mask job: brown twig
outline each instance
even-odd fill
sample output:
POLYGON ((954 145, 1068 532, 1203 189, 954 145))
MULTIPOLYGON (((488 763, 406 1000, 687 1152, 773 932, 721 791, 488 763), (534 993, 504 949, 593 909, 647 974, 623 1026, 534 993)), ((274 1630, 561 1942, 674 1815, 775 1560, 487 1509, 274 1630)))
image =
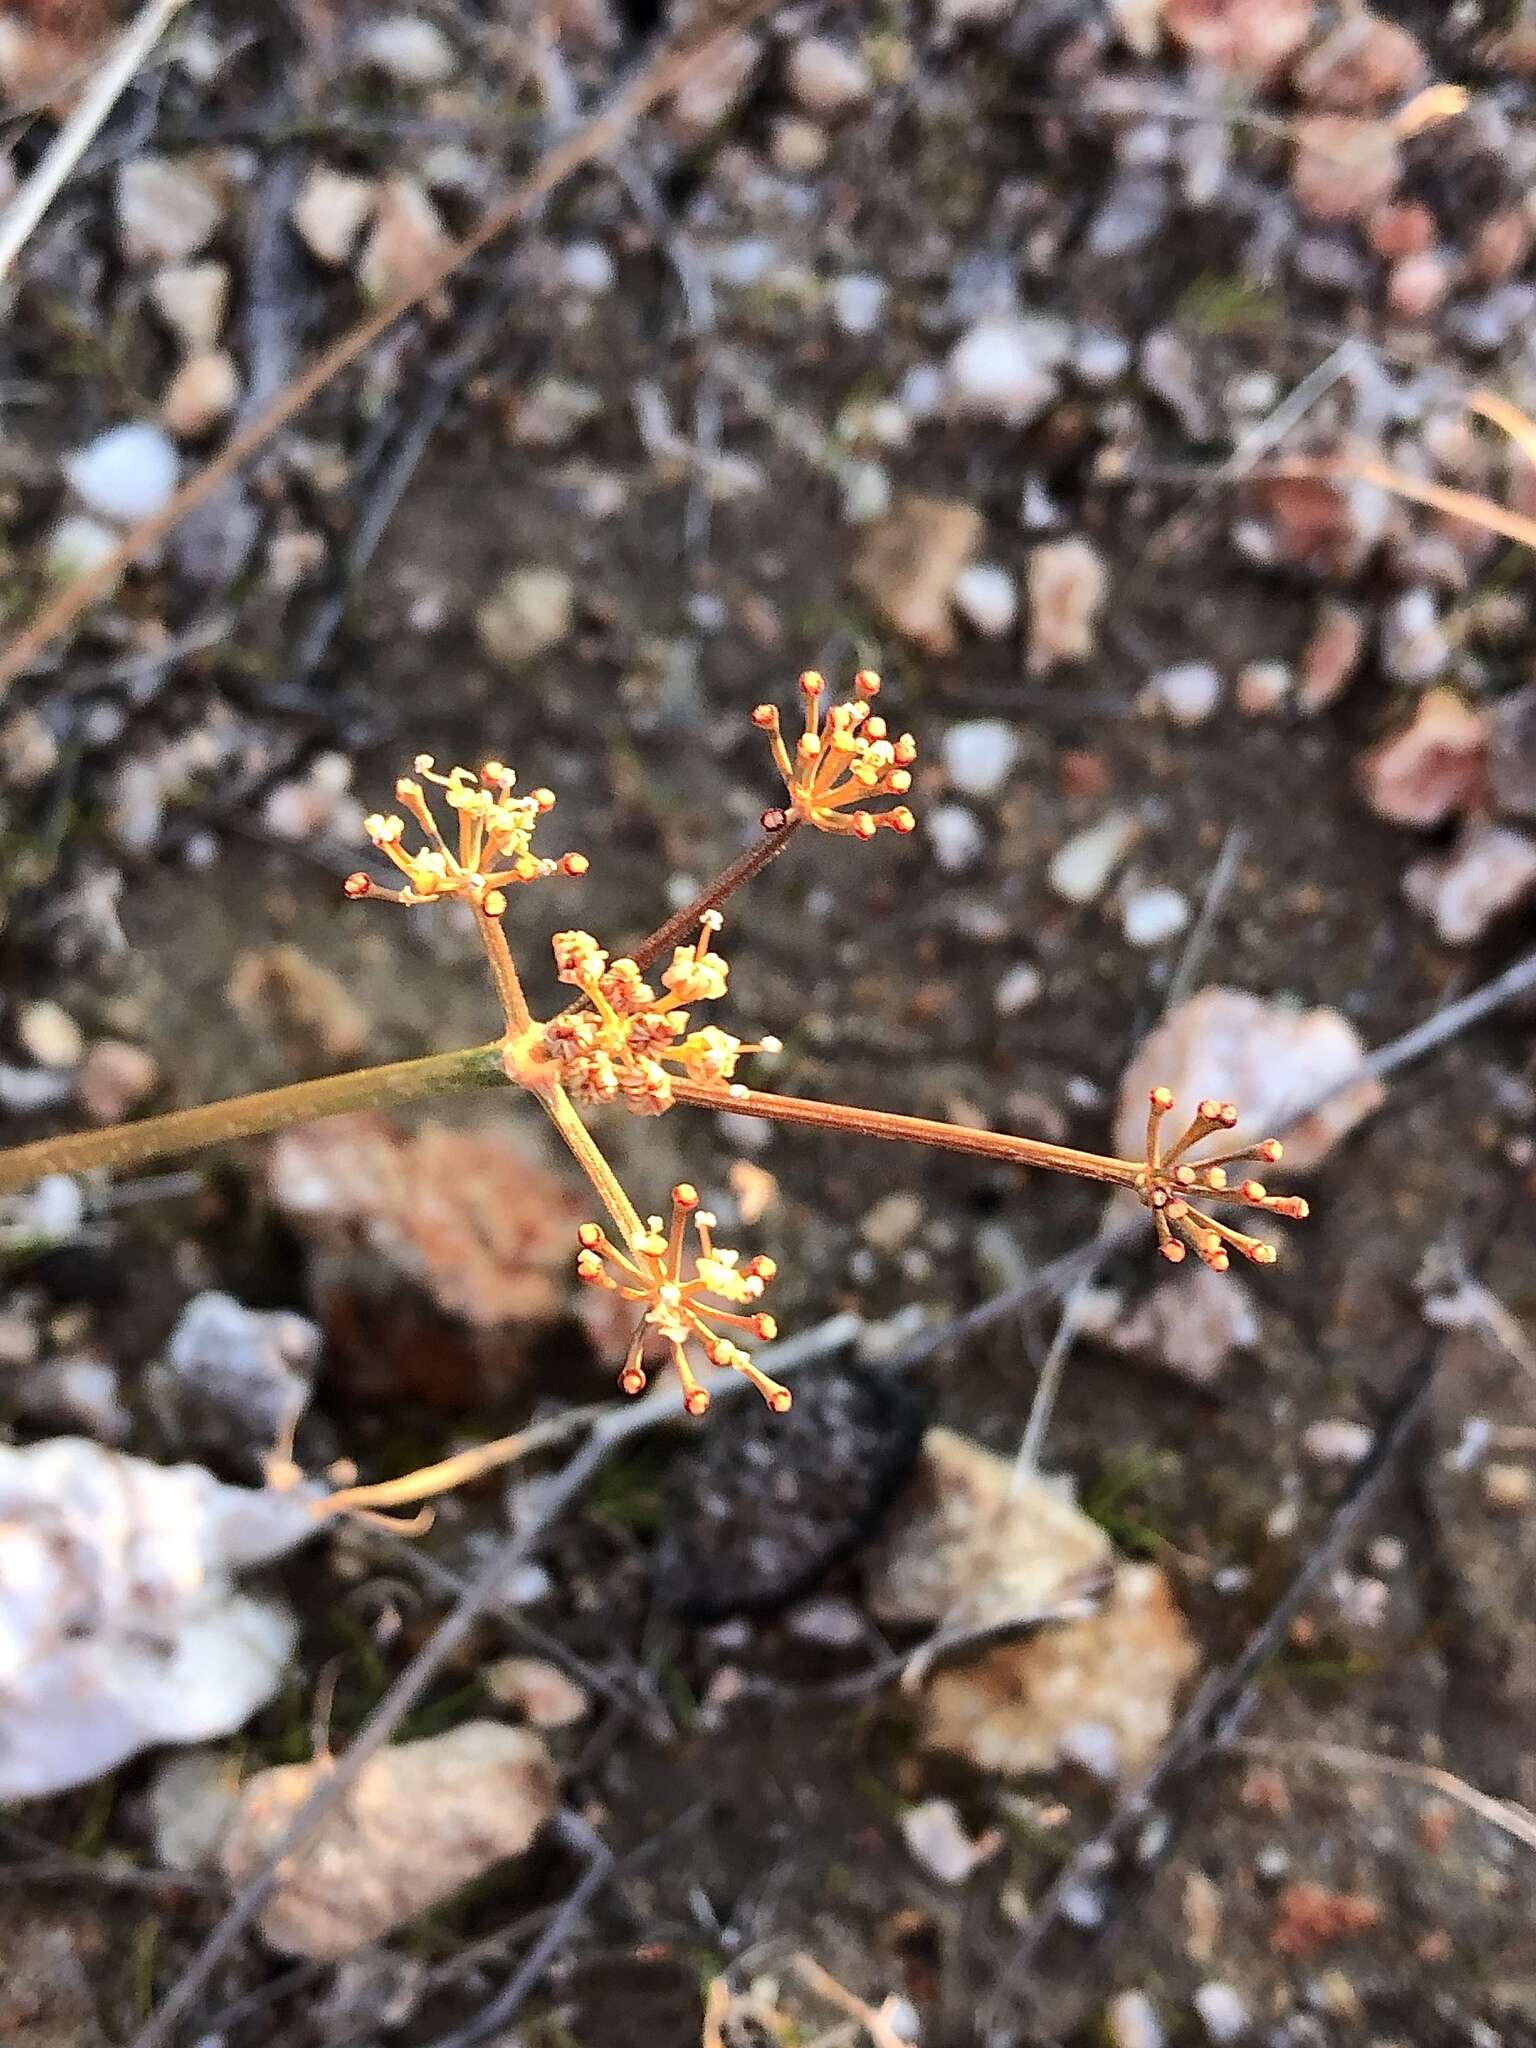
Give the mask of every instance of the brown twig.
POLYGON ((1529 1849, 1536 1850, 1536 1813, 1514 1802, 1496 1798, 1443 1768, 1341 1744, 1312 1740, 1274 1741, 1252 1738, 1232 1738, 1222 1745, 1226 1752, 1256 1757, 1319 1763, 1341 1772, 1364 1772, 1404 1779, 1440 1793, 1529 1849))
POLYGON ((115 587, 122 573, 212 495, 336 376, 356 360, 399 319, 427 299, 483 249, 525 218, 576 170, 607 156, 641 116, 674 92, 713 56, 721 42, 774 5, 776 0, 739 0, 695 39, 662 50, 578 129, 551 145, 520 185, 469 234, 431 261, 412 282, 355 325, 286 386, 259 415, 239 431, 156 514, 136 525, 101 563, 72 582, 40 610, 0 654, 0 698, 37 656, 93 603, 115 587))

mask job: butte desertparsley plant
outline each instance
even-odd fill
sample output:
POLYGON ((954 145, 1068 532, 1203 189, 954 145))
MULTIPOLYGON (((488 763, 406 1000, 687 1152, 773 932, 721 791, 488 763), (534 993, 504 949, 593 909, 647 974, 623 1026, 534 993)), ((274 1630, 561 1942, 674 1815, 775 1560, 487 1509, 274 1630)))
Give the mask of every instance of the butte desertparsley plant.
MULTIPOLYGON (((717 1244, 716 1223, 688 1182, 671 1189, 669 1218, 637 1209, 580 1112, 618 1107, 648 1117, 685 1107, 737 1113, 873 1139, 915 1143, 1073 1175, 1127 1190, 1150 1212, 1160 1255, 1177 1264, 1191 1251, 1215 1271, 1227 1270, 1232 1252, 1261 1265, 1275 1261, 1275 1247, 1210 1212, 1218 1204, 1301 1219, 1308 1205, 1228 1168, 1279 1162, 1277 1140, 1195 1159, 1194 1150, 1239 1122, 1234 1104, 1203 1099, 1177 1139, 1163 1143, 1172 1093, 1152 1089, 1143 1156, 1129 1159, 916 1117, 756 1090, 736 1077, 742 1061, 780 1049, 770 1035, 746 1041, 698 1013, 729 995, 721 906, 804 830, 866 842, 915 829, 907 797, 918 747, 909 732, 893 736, 875 708, 880 678, 862 670, 847 701, 827 705, 824 679, 809 671, 799 681, 803 727, 791 745, 772 704, 753 711, 784 785, 783 802, 763 812, 761 839, 630 954, 616 957, 585 929, 561 929, 552 940, 557 976, 575 995, 554 1018, 533 1017, 504 927, 514 893, 537 883, 578 881, 589 869, 582 853, 547 856, 533 846, 557 800, 545 787, 519 796, 513 771, 499 762, 441 772, 426 754, 394 788, 399 810, 368 817, 364 830, 391 873, 384 880, 360 869, 343 884, 348 899, 414 908, 455 901, 471 909, 502 1013, 502 1033, 488 1045, 309 1082, 127 1125, 0 1151, 0 1195, 51 1172, 129 1165, 347 1110, 511 1083, 531 1095, 549 1117, 607 1215, 579 1228, 575 1270, 583 1283, 617 1294, 636 1314, 618 1385, 633 1396, 658 1362, 675 1372, 688 1413, 704 1414, 711 1397, 700 1367, 743 1376, 778 1414, 790 1408, 791 1394, 756 1365, 744 1340, 771 1341, 777 1325, 758 1304, 775 1274, 774 1260, 717 1244), (433 803, 452 816, 445 833, 433 803)), ((316 1510, 370 1512, 425 1498, 516 1452, 511 1438, 392 1481, 341 1487, 316 1510)))

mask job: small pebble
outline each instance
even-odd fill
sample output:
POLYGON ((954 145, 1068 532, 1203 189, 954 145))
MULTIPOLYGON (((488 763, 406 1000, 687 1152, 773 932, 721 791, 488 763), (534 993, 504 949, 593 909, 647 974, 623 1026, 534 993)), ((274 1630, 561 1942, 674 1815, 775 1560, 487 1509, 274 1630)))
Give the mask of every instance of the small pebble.
POLYGON ((1014 578, 1006 568, 994 563, 977 563, 969 566, 956 578, 951 597, 957 609, 977 631, 987 637, 998 637, 1008 632, 1016 622, 1018 611, 1018 593, 1014 578))
POLYGON ((563 252, 562 271, 565 281, 572 289, 591 296, 604 296, 612 290, 616 280, 616 266, 608 251, 597 241, 582 241, 571 245, 563 252))
POLYGON ((1512 1463, 1490 1463, 1485 1467, 1483 1475, 1484 1495, 1490 1506, 1505 1512, 1525 1511, 1536 1503, 1536 1477, 1528 1467, 1512 1463))
POLYGON ((839 277, 831 288, 831 304, 834 320, 841 331, 851 337, 862 337, 873 333, 879 326, 888 296, 888 287, 882 278, 869 273, 851 273, 839 277))
POLYGON ((1020 745, 1012 727, 1001 719, 982 719, 950 725, 942 741, 942 758, 950 782, 966 796, 984 799, 995 796, 1003 787, 1017 760, 1020 745))
POLYGON ((84 1053, 83 1036, 77 1023, 56 1001, 45 999, 29 1003, 21 1011, 17 1021, 17 1037, 29 1057, 40 1066, 55 1071, 76 1067, 84 1053))
POLYGON ((81 1070, 77 1087, 78 1099, 89 1117, 98 1124, 119 1122, 152 1091, 158 1079, 158 1066, 153 1056, 144 1048, 109 1038, 92 1047, 81 1070))
POLYGON ((122 165, 117 178, 116 211, 119 244, 128 262, 180 263, 202 250, 222 223, 225 202, 217 187, 194 158, 173 159, 137 154, 122 165))
POLYGON ((1417 686, 1435 680, 1447 667, 1454 651, 1440 624, 1434 593, 1420 586, 1405 592, 1389 604, 1383 615, 1381 633, 1381 659, 1383 669, 1392 680, 1417 686))
POLYGON ((1028 962, 1019 962, 1007 971, 994 990, 994 1005, 1000 1015, 1015 1015, 1037 1002, 1043 991, 1043 979, 1038 969, 1028 962))
POLYGON ((347 264, 363 227, 374 207, 377 189, 373 181, 320 167, 309 171, 290 211, 292 225, 315 259, 333 269, 347 264))
POLYGON ((475 615, 481 647, 496 661, 515 667, 562 643, 574 624, 575 586, 568 573, 552 566, 529 566, 512 571, 475 615))
POLYGON ((64 472, 85 509, 99 517, 122 526, 134 525, 160 512, 176 490, 180 466, 174 444, 160 427, 144 422, 130 422, 105 431, 66 460, 64 472))
POLYGON ((1113 2048, 1164 2048, 1166 2036, 1150 1999, 1142 1991, 1130 1990, 1119 1994, 1109 2002, 1104 2015, 1106 2038, 1113 2048))
POLYGON ((491 1698, 521 1714, 536 1729, 559 1729, 577 1724, 591 1711, 591 1700, 587 1692, 556 1665, 536 1657, 512 1656, 498 1659, 484 1668, 483 1677, 491 1698))
POLYGON ((1231 1984, 1218 1980, 1211 1980, 1198 1987, 1191 2002, 1212 2048, 1224 2048, 1240 2039, 1249 2026, 1249 2011, 1240 1995, 1231 1984))
POLYGON ((197 263, 169 266, 157 272, 148 293, 157 313, 188 355, 213 346, 222 330, 228 306, 230 280, 227 266, 214 260, 197 263))
POLYGON ((1137 948, 1152 949, 1167 942, 1185 929, 1191 915, 1188 900, 1177 890, 1165 884, 1154 884, 1127 892, 1121 907, 1122 929, 1128 942, 1137 948))
POLYGON ((812 174, 825 162, 828 150, 828 140, 825 130, 810 120, 794 116, 780 116, 772 126, 770 148, 775 167, 790 176, 803 177, 812 174))
POLYGON ((975 864, 985 851, 985 836, 973 813, 958 804, 940 804, 926 814, 926 830, 940 867, 947 873, 957 873, 975 864))
POLYGON ((398 84, 420 88, 443 84, 455 73, 458 61, 453 45, 433 23, 418 15, 402 14, 371 21, 360 31, 353 48, 359 61, 374 68, 398 84))
POLYGON ((1069 838, 1052 857, 1047 876, 1053 892, 1066 901, 1082 906, 1092 902, 1103 892, 1115 870, 1137 839, 1140 829, 1137 819, 1129 811, 1110 811, 1094 825, 1069 838))
POLYGON ((1375 1432, 1367 1425, 1342 1418, 1329 1418, 1312 1423, 1303 1434, 1302 1443, 1308 1457, 1317 1463, 1355 1465, 1368 1456, 1376 1441, 1375 1432))
POLYGON ((868 65, 859 53, 822 36, 802 37, 790 51, 786 77, 792 97, 804 113, 822 119, 845 113, 868 99, 874 85, 868 65))
POLYGON ((865 1641, 869 1632, 864 1616, 851 1600, 832 1596, 824 1596, 804 1601, 788 1610, 784 1617, 786 1631, 799 1640, 831 1649, 852 1649, 865 1641))
POLYGON ((1006 316, 981 319, 957 342, 947 361, 947 377, 952 398, 960 412, 998 418, 1016 427, 1027 424, 1045 410, 1058 394, 1056 372, 1070 355, 1071 335, 1063 323, 1038 317, 1006 316))
POLYGON ((1290 695, 1294 677, 1288 664, 1278 661, 1249 663, 1237 674, 1235 696, 1239 708, 1246 717, 1261 717, 1271 715, 1283 707, 1290 695))
POLYGON ((1188 728, 1200 725, 1212 716, 1220 701, 1221 679, 1218 671, 1209 664, 1190 662, 1175 665, 1159 672, 1149 679, 1138 700, 1139 707, 1145 711, 1166 716, 1178 725, 1188 728))
POLYGON ((924 1212, 920 1198, 913 1191, 897 1189, 883 1196, 866 1214, 860 1227, 862 1238, 878 1251, 890 1255, 898 1251, 913 1238, 921 1226, 924 1212))
POLYGON ((1029 639, 1027 666, 1031 674, 1045 673, 1059 663, 1086 660, 1096 652, 1098 621, 1109 591, 1108 568, 1099 550, 1083 536, 1069 536, 1058 541, 1042 543, 1031 552, 1028 574, 1029 608, 1029 639))
POLYGON ((208 349, 188 357, 178 370, 162 401, 161 418, 167 429, 178 438, 197 438, 233 413, 241 392, 240 376, 232 356, 224 349, 208 349))

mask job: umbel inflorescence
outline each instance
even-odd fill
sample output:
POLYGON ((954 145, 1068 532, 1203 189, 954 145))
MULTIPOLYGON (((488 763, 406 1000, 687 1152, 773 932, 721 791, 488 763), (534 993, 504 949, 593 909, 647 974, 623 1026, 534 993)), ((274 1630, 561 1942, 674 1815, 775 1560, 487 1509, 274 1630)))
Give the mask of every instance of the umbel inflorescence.
MULTIPOLYGON (((729 968, 716 946, 734 873, 700 899, 694 933, 678 944, 653 984, 639 958, 613 956, 583 929, 562 930, 553 940, 557 975, 579 999, 548 1022, 531 1018, 501 930, 508 884, 586 871, 581 855, 543 861, 532 852, 533 831, 555 800, 547 790, 517 800, 510 770, 493 763, 477 779, 462 768, 438 776, 425 756, 416 764, 460 815, 460 848, 450 854, 418 781, 401 780, 396 795, 425 835, 422 850, 406 851, 398 815, 367 820, 372 841, 406 877, 405 889, 381 890, 364 874, 348 879, 347 893, 411 904, 454 896, 474 905, 505 1007, 505 1073, 544 1102, 608 1210, 611 1227, 581 1227, 578 1276, 635 1304, 640 1314, 619 1381, 628 1394, 644 1388, 652 1355, 671 1361, 690 1413, 703 1414, 710 1399, 690 1357, 744 1375, 780 1413, 790 1405, 790 1392, 757 1370, 741 1338, 771 1339, 775 1322, 753 1306, 775 1267, 714 1244, 714 1223, 689 1184, 673 1189, 671 1222, 638 1213, 572 1107, 619 1104, 637 1114, 660 1115, 681 1102, 969 1150, 1125 1186, 1151 1211, 1161 1255, 1176 1263, 1191 1249, 1214 1270, 1225 1270, 1232 1250, 1260 1264, 1274 1261, 1273 1246, 1212 1216, 1198 1203, 1225 1202, 1299 1218, 1306 1203, 1272 1195, 1255 1178, 1228 1181, 1229 1164, 1279 1161, 1277 1141, 1195 1163, 1186 1156, 1206 1138, 1237 1123, 1233 1105, 1205 1100, 1182 1135, 1164 1152, 1160 1132, 1174 1099, 1164 1088, 1153 1090, 1144 1158, 1128 1161, 1008 1136, 753 1091, 734 1079, 744 1056, 779 1050, 771 1036, 748 1043, 693 1013, 727 994, 729 968)), ((861 670, 851 700, 826 706, 825 680, 812 671, 799 678, 804 726, 791 747, 771 704, 753 712, 785 785, 785 803, 764 814, 765 830, 780 839, 798 826, 869 842, 882 828, 906 835, 916 822, 906 803, 918 748, 908 732, 894 738, 872 707, 880 692, 879 676, 861 670)))
MULTIPOLYGON (((618 1384, 637 1394, 657 1363, 673 1368, 689 1414, 703 1414, 711 1397, 701 1369, 741 1375, 781 1414, 792 1397, 755 1364, 746 1342, 772 1340, 776 1323, 757 1305, 775 1270, 773 1260, 722 1246, 692 1184, 672 1188, 669 1219, 637 1209, 579 1111, 617 1106, 650 1117, 684 1106, 723 1110, 865 1138, 921 1144, 1081 1177, 1126 1190, 1150 1212, 1161 1256, 1177 1264, 1191 1252, 1219 1272, 1235 1252, 1260 1265, 1274 1262, 1275 1247, 1211 1213, 1223 1205, 1300 1219, 1307 1205, 1228 1169, 1279 1163, 1276 1140, 1196 1158, 1197 1150, 1239 1121, 1233 1104, 1205 1099, 1173 1143, 1162 1136, 1174 1100, 1166 1087, 1152 1089, 1144 1154, 1130 1159, 885 1111, 756 1090, 737 1077, 742 1061, 780 1049, 771 1035, 744 1041, 703 1012, 729 995, 721 906, 804 830, 866 842, 915 829, 907 802, 918 747, 909 732, 893 737, 875 709, 880 679, 869 670, 856 675, 850 699, 829 705, 823 677, 810 671, 799 679, 803 728, 790 743, 771 704, 753 711, 784 785, 783 801, 762 813, 763 837, 688 905, 627 954, 616 956, 583 928, 562 929, 553 939, 556 973, 574 997, 555 1017, 533 1017, 503 927, 514 891, 549 879, 580 880, 589 864, 580 852, 546 856, 533 843, 556 803, 544 787, 519 795, 513 771, 499 762, 441 773, 425 754, 395 786, 399 810, 366 819, 367 836, 394 872, 386 881, 359 870, 344 882, 346 897, 414 908, 455 901, 471 909, 502 1011, 502 1031, 493 1044, 357 1072, 0 1152, 0 1195, 49 1173, 137 1163, 351 1109, 510 1082, 538 1100, 590 1183, 607 1219, 580 1227, 577 1275, 631 1305, 635 1323, 618 1384), (454 815, 445 833, 433 804, 454 815)), ((332 1492, 315 1512, 368 1511, 422 1499, 516 1454, 511 1438, 401 1478, 332 1492)))

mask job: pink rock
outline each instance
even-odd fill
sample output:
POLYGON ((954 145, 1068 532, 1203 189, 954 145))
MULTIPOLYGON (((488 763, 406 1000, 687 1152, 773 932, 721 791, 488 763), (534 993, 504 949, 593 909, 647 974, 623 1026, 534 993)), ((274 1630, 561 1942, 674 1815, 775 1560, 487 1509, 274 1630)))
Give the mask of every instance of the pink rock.
POLYGON ((1300 657, 1296 694, 1298 707, 1304 716, 1315 716, 1340 696, 1356 672, 1364 646, 1366 623, 1358 608, 1333 600, 1321 606, 1312 632, 1300 657))
POLYGON ((1421 699, 1410 722, 1365 755, 1359 765, 1367 799, 1376 814, 1395 823, 1422 828, 1432 827, 1482 802, 1487 788, 1487 723, 1485 715, 1448 690, 1432 690, 1421 699))
POLYGON ((1354 10, 1295 67, 1294 82, 1300 97, 1316 106, 1347 113, 1363 112, 1388 101, 1403 99, 1420 88, 1428 77, 1428 63, 1423 49, 1413 34, 1380 16, 1354 10))
POLYGON ((1498 917, 1521 902, 1536 884, 1536 842, 1513 828, 1478 819, 1466 822, 1451 854, 1415 863, 1404 878, 1404 892, 1410 903, 1432 917, 1440 939, 1450 945, 1475 943, 1498 917))
POLYGON ((1148 1094, 1155 1084, 1171 1087, 1179 1107, 1192 1113, 1198 1100, 1211 1096, 1236 1103, 1241 1117, 1235 1131, 1221 1140, 1223 1152, 1275 1135, 1284 1135, 1286 1173, 1301 1172, 1319 1163, 1335 1144, 1385 1098, 1380 1082, 1367 1078, 1341 1089, 1315 1111, 1307 1107, 1351 1074, 1364 1058, 1364 1047, 1353 1025, 1341 1013, 1323 1007, 1304 1012, 1241 990, 1208 987, 1170 1011, 1134 1055, 1121 1082, 1114 1145, 1123 1156, 1138 1157, 1144 1148, 1148 1094))
POLYGON ((1297 147, 1291 174, 1292 189, 1299 209, 1309 220, 1324 223, 1365 220, 1393 196, 1403 170, 1396 136, 1390 123, 1339 115, 1320 115, 1295 123, 1297 147))
POLYGON ((1169 34, 1190 55, 1211 66, 1250 79, 1262 79, 1281 69, 1305 44, 1312 28, 1313 0, 1165 0, 1164 21, 1169 34))

